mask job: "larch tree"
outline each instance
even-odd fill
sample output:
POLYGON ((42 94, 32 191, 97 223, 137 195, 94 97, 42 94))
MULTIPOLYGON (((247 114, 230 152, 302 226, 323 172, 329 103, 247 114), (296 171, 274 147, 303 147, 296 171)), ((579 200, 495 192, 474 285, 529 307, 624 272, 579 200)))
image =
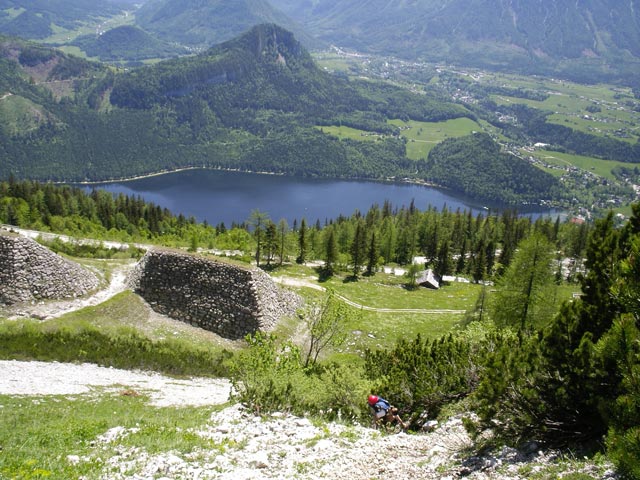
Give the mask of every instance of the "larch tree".
POLYGON ((265 228, 270 221, 267 213, 256 209, 251 212, 249 219, 249 223, 253 228, 253 234, 256 241, 256 249, 255 256, 256 264, 259 268, 262 251, 264 232, 265 228))
POLYGON ((494 298, 492 318, 499 327, 512 326, 522 330, 537 327, 549 322, 556 308, 555 303, 555 288, 553 272, 551 268, 553 256, 552 244, 540 233, 533 233, 530 237, 522 241, 514 255, 511 263, 498 283, 498 288, 494 298))

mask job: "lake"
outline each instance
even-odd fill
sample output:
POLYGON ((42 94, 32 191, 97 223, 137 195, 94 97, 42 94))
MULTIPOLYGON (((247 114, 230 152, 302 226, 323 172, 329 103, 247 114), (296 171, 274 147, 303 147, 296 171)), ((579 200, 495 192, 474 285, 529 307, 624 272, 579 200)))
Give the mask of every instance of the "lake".
MULTIPOLYGON (((482 205, 440 189, 411 184, 348 180, 316 179, 211 170, 188 170, 128 181, 101 184, 96 187, 113 193, 140 196, 146 201, 154 203, 178 215, 193 216, 200 222, 205 221, 214 226, 224 221, 225 226, 246 221, 254 209, 266 212, 275 223, 284 218, 291 224, 304 218, 310 223, 334 219, 340 215, 349 216, 358 210, 364 213, 374 204, 382 206, 386 199, 395 207, 409 206, 412 201, 419 210, 426 210, 430 205, 440 210, 445 206, 452 211, 456 209, 487 213, 487 209, 482 205)), ((542 208, 528 213, 534 217, 559 214, 552 210, 542 208)), ((94 186, 84 186, 88 191, 94 186)))

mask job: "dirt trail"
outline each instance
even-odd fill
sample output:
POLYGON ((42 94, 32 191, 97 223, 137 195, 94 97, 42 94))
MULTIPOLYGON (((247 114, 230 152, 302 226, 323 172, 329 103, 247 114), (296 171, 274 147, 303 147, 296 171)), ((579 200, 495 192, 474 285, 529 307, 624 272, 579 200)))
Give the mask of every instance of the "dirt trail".
POLYGON ((90 306, 95 306, 104 302, 121 292, 127 289, 127 278, 130 271, 136 263, 132 262, 118 266, 112 270, 109 284, 89 296, 65 300, 51 301, 43 301, 35 303, 3 307, 9 319, 14 319, 26 317, 31 317, 43 320, 57 318, 68 313, 90 306))
MULTIPOLYGON (((351 306, 360 310, 387 313, 408 313, 431 314, 464 314, 466 310, 436 309, 404 309, 382 308, 366 306, 353 301, 341 295, 336 294, 336 297, 351 306)), ((286 286, 301 287, 311 288, 316 290, 325 291, 325 288, 312 282, 305 280, 288 277, 273 277, 274 281, 286 286)))

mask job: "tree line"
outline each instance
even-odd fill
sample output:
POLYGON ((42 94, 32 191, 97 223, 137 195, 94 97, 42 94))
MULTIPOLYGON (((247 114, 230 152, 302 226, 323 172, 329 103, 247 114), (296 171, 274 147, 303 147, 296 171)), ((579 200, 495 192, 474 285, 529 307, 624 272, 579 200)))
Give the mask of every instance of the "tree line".
POLYGON ((509 265, 519 242, 534 232, 541 232, 565 257, 574 258, 573 274, 578 270, 589 230, 587 224, 579 225, 554 219, 541 217, 534 221, 511 210, 493 214, 474 214, 470 211, 428 208, 420 211, 413 202, 407 206, 395 206, 386 200, 382 206, 374 205, 366 212, 357 211, 348 216, 342 215, 334 219, 316 219, 310 223, 304 217, 291 225, 285 220, 273 220, 264 212, 254 211, 250 218, 240 220, 231 225, 199 223, 193 218, 171 212, 136 196, 114 195, 102 190, 11 179, 0 183, 0 222, 26 228, 129 242, 146 242, 188 246, 192 248, 216 248, 241 251, 254 255, 256 264, 272 266, 293 261, 301 263, 318 259, 325 261, 325 276, 348 270, 356 276, 364 272, 374 274, 381 266, 390 264, 407 265, 417 256, 424 256, 428 264, 440 275, 455 274, 469 275, 478 281, 502 271, 509 265))

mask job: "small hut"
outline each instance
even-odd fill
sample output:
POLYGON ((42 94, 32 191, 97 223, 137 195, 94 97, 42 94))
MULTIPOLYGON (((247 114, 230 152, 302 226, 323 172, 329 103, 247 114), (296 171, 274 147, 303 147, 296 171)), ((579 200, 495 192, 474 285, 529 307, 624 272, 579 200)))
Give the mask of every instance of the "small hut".
POLYGON ((427 269, 422 272, 417 279, 416 283, 421 286, 432 289, 439 289, 441 284, 442 278, 431 270, 432 269, 427 269))

